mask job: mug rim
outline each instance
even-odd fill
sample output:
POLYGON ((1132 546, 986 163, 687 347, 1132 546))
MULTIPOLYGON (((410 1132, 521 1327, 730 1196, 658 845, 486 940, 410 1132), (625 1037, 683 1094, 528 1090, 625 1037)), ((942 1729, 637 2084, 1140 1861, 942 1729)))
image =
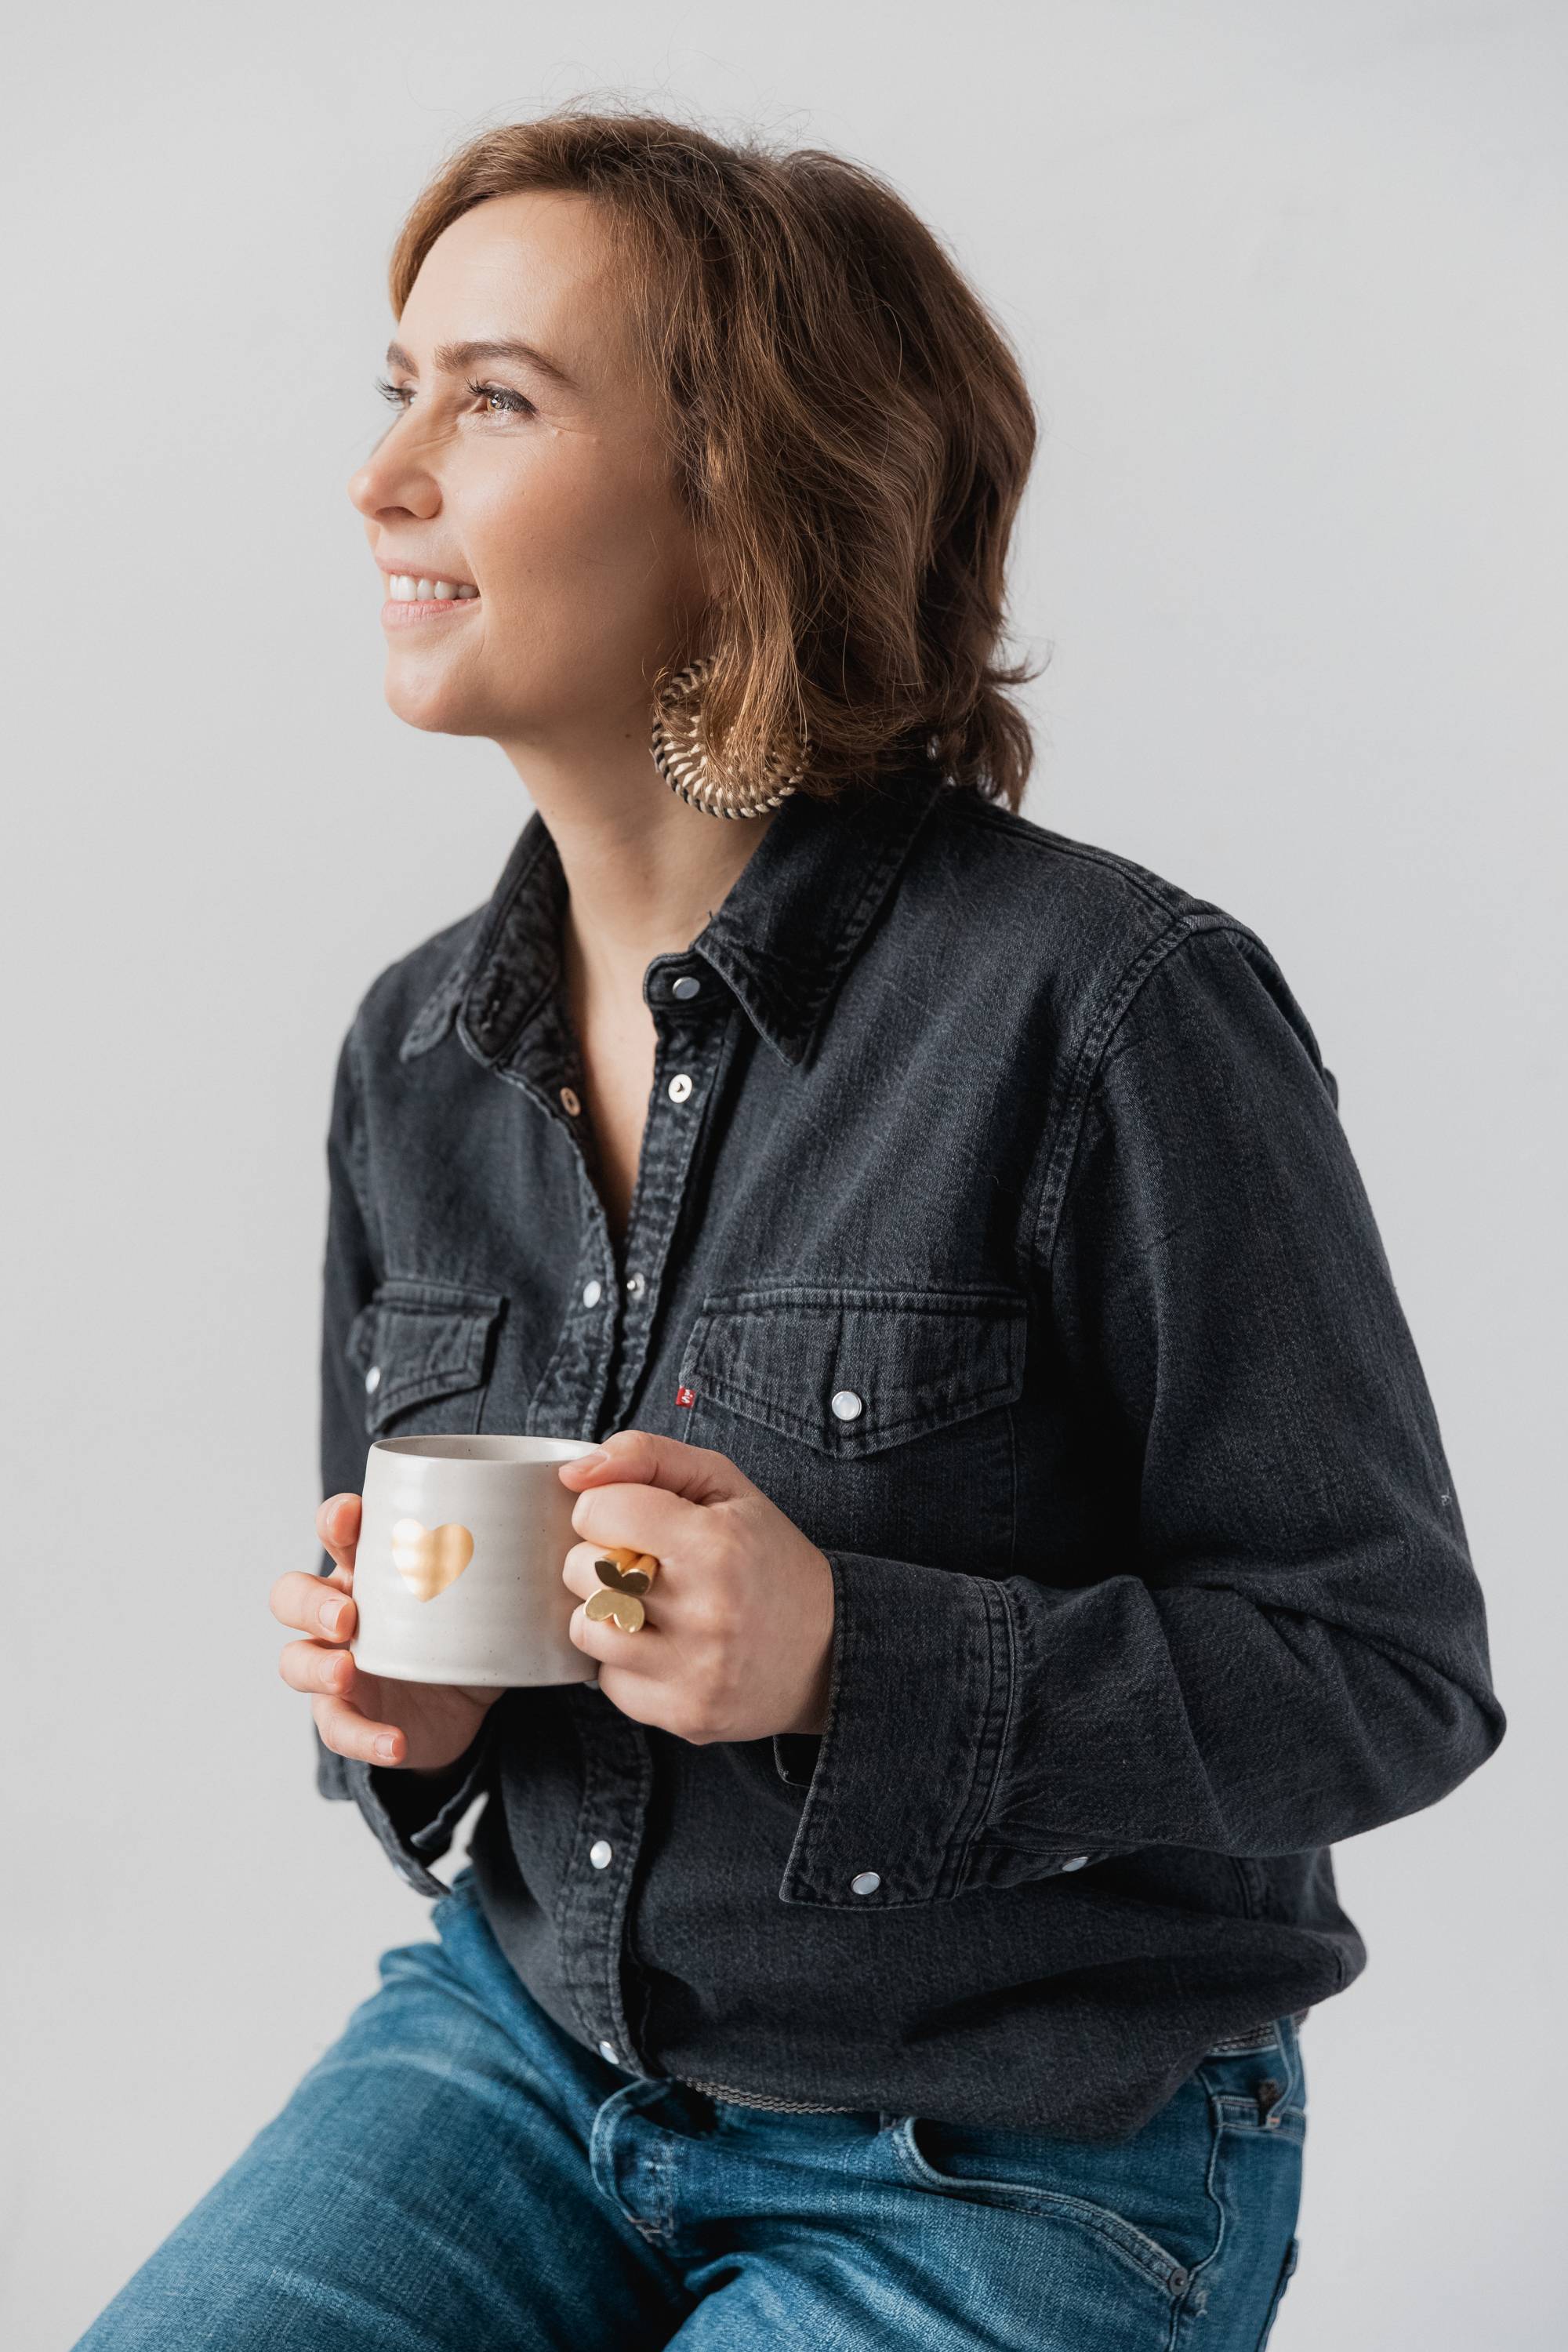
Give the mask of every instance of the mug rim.
POLYGON ((477 1433, 463 1434, 428 1433, 374 1440, 370 1452, 435 1463, 458 1463, 479 1469, 512 1469, 559 1464, 598 1450, 598 1442, 522 1433, 477 1433), (523 1453, 471 1451, 490 1446, 524 1445, 543 1450, 523 1453))

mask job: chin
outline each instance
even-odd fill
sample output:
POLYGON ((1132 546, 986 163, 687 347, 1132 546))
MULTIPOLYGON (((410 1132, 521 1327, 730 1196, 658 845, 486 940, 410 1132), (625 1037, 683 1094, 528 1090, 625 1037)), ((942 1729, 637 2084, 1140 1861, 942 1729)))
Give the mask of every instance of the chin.
POLYGON ((389 666, 384 692, 387 708, 404 723, 425 731, 465 735, 488 732, 475 697, 465 691, 458 681, 434 677, 424 679, 398 673, 396 664, 389 666))

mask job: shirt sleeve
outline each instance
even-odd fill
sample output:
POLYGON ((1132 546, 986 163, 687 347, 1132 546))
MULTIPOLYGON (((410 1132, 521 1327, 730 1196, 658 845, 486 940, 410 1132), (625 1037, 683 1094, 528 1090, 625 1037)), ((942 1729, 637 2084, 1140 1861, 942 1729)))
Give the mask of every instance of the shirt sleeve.
MULTIPOLYGON (((353 1318, 374 1293, 378 1277, 363 1203, 363 1132, 352 1027, 340 1047, 327 1139, 329 1204, 323 1269, 320 1399, 321 1495, 362 1491, 367 1449, 363 1395, 344 1346, 353 1318)), ((448 1890, 427 1866, 448 1850, 454 1831, 485 1780, 497 1705, 489 1709, 470 1749, 441 1775, 415 1775, 405 1767, 374 1766, 329 1749, 311 1717, 318 1793, 330 1800, 355 1801, 400 1876, 418 1892, 437 1898, 448 1890)), ((315 1571, 324 1579, 334 1564, 323 1547, 315 1571)))
POLYGON ((489 1709, 469 1749, 442 1774, 416 1775, 405 1768, 375 1766, 356 1759, 342 1759, 347 1787, 400 1876, 417 1892, 437 1899, 449 1890, 428 1866, 448 1852, 455 1831, 472 1802, 486 1787, 500 1703, 489 1709))
MULTIPOLYGON (((817 1745, 780 1899, 814 1904, 921 1904, 1024 1882, 1151 1844, 1261 1857, 1327 1845, 1436 1801, 1494 1751, 1506 1723, 1491 1687, 1484 1606, 1430 1396, 1317 1043, 1277 966, 1254 934, 1219 928, 1184 931, 1148 964, 1098 1055, 1058 1197, 1042 1186, 1034 1264, 1044 1330, 1124 1493, 1125 1543, 1054 1575, 1047 1527, 1026 1571, 997 1580, 856 1553, 832 1552, 836 1615, 827 1721, 817 1745)), ((802 1766, 774 1748, 780 1777, 798 1785, 802 1766)))

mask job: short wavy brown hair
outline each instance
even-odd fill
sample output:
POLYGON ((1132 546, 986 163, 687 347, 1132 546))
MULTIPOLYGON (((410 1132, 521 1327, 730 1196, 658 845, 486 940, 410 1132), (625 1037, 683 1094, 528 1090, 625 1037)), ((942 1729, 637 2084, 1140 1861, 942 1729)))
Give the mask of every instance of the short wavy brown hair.
POLYGON ((649 682, 652 691, 698 651, 713 656, 703 722, 716 758, 743 777, 809 726, 814 751, 801 791, 823 798, 924 755, 950 776, 1017 809, 1034 760, 1031 728, 1009 692, 1038 671, 999 665, 1008 541, 1037 443, 1036 415, 1015 351, 942 245, 889 184, 868 168, 818 148, 774 152, 753 139, 735 145, 658 114, 593 111, 578 102, 471 137, 441 166, 406 215, 389 264, 391 304, 400 317, 426 253, 447 225, 485 199, 531 189, 586 193, 612 211, 635 339, 664 414, 677 494, 707 539, 714 590, 701 640, 649 682))

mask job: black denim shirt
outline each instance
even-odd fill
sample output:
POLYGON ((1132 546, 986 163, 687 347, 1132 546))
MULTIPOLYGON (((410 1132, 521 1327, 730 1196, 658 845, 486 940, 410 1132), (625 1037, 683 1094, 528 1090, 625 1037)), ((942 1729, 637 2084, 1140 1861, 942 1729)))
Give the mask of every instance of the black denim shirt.
POLYGON ((698 1747, 623 1716, 595 1684, 507 1692, 461 1766, 435 1784, 317 1749, 320 1792, 354 1799, 411 1885, 444 1892, 428 1867, 483 1789, 471 1856, 483 1907, 517 1972, 558 2024, 623 2070, 779 2105, 887 2110, 1111 2139, 1136 2130, 1214 2043, 1332 1996, 1361 1971, 1364 1946, 1336 1898, 1329 1845, 1439 1800, 1503 1735, 1465 1528, 1427 1387, 1314 1034, 1268 948, 1245 922, 1126 858, 1010 814, 921 764, 841 805, 788 800, 692 947, 647 967, 658 1057, 625 1249, 605 1220, 558 957, 566 881, 542 819, 525 824, 492 898, 377 977, 343 1040, 331 1118, 321 1425, 322 1491, 359 1490, 370 1439, 407 1432, 664 1433, 725 1454, 828 1555, 837 1601, 825 1733, 698 1747))

